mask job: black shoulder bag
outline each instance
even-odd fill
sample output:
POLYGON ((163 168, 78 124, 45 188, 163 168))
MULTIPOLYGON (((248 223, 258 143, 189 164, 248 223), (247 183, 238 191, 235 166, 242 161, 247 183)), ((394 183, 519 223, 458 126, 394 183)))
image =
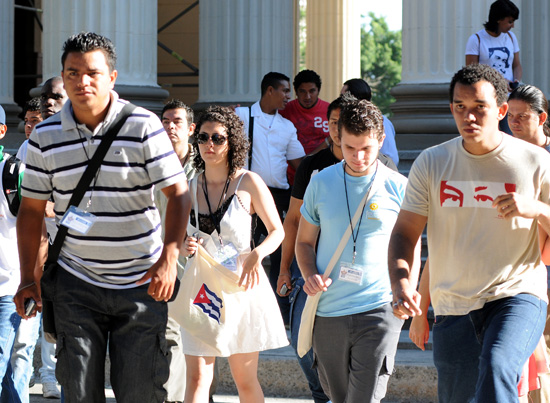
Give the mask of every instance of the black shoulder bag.
POLYGON ((17 215, 20 204, 20 199, 18 190, 19 188, 19 180, 21 161, 15 156, 10 156, 5 162, 2 172, 2 182, 4 193, 6 199, 11 213, 15 216, 17 215))
MULTIPOLYGON (((57 233, 53 244, 49 246, 48 255, 41 281, 42 299, 42 310, 44 333, 47 340, 53 343, 56 343, 56 333, 53 306, 53 302, 55 295, 55 281, 58 257, 63 245, 66 236, 68 232, 68 227, 59 224, 57 233)), ((107 152, 118 133, 128 118, 137 106, 127 103, 111 124, 100 143, 75 189, 68 204, 67 209, 71 206, 78 206, 84 196, 104 159, 107 152)))

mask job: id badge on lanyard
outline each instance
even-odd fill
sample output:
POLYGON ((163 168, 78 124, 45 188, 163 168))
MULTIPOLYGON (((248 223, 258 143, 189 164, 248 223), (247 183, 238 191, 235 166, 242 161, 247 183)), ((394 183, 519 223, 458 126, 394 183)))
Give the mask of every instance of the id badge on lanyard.
POLYGON ((364 267, 356 264, 355 263, 341 262, 340 267, 339 275, 338 276, 338 280, 339 280, 359 285, 361 285, 363 280, 364 267))
POLYGON ((216 261, 224 266, 233 272, 237 272, 237 260, 239 253, 235 246, 231 242, 226 244, 220 244, 220 245, 217 251, 213 256, 216 261))
POLYGON ((82 234, 87 234, 97 219, 95 215, 86 212, 82 210, 75 206, 70 206, 62 218, 60 224, 68 228, 76 231, 82 234))

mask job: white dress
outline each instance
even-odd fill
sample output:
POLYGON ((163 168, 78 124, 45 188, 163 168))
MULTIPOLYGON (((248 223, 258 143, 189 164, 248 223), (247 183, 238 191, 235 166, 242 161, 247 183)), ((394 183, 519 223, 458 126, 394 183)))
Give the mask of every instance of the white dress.
MULTIPOLYGON (((233 310, 231 318, 235 318, 235 308, 238 312, 238 324, 232 326, 222 338, 222 343, 212 347, 201 339, 182 328, 182 349, 185 354, 199 356, 229 356, 234 354, 261 351, 283 347, 289 344, 281 315, 274 295, 265 272, 262 268, 259 272, 259 284, 250 289, 240 291, 240 303, 238 307, 229 307, 233 310)), ((245 172, 239 179, 235 193, 220 223, 221 238, 224 245, 232 243, 240 254, 250 252, 251 230, 251 216, 241 204, 236 194, 245 172)), ((199 237, 204 239, 202 246, 212 257, 216 252, 220 244, 217 230, 210 234, 199 231, 199 237)), ((191 193, 196 214, 197 210, 197 178, 191 182, 191 193)), ((189 223, 188 228, 188 234, 195 236, 198 230, 189 223)), ((195 214, 198 227, 199 215, 195 214)))

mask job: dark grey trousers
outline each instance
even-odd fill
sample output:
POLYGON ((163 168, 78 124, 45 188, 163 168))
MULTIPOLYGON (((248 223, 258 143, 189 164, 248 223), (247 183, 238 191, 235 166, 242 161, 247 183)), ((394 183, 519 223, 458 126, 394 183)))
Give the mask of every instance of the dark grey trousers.
POLYGON ((403 321, 395 317, 392 312, 391 304, 388 303, 379 308, 362 313, 339 317, 316 317, 313 332, 313 349, 322 387, 333 403, 378 402, 385 396, 389 378, 393 371, 396 350, 403 321))

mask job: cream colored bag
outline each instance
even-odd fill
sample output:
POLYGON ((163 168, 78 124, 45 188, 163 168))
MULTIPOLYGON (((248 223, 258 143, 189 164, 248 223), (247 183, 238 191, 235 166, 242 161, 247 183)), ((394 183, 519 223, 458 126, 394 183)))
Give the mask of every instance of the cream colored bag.
MULTIPOLYGON (((312 335, 317 308, 322 292, 320 292, 312 296, 308 296, 302 313, 298 337, 297 350, 299 356, 302 357, 312 348, 312 335)), ((322 277, 324 281, 329 277, 335 265, 343 251, 351 235, 351 227, 348 226, 336 250, 328 264, 322 277)), ((361 216, 365 204, 370 199, 369 195, 374 194, 372 191, 375 184, 373 177, 373 182, 368 191, 366 192, 355 213, 352 220, 354 229, 361 216)))
MULTIPOLYGON (((182 351, 186 354, 201 356, 228 356, 239 353, 246 353, 282 347, 288 345, 284 324, 275 297, 263 268, 258 269, 259 283, 248 290, 238 284, 242 271, 242 264, 250 253, 240 253, 237 259, 237 270, 233 271, 217 262, 203 246, 199 245, 195 255, 188 261, 182 278, 179 292, 175 300, 168 304, 169 315, 182 326, 182 351)), ((196 194, 196 181, 191 181, 192 196, 196 194)), ((194 211, 198 211, 196 203, 194 211)))

